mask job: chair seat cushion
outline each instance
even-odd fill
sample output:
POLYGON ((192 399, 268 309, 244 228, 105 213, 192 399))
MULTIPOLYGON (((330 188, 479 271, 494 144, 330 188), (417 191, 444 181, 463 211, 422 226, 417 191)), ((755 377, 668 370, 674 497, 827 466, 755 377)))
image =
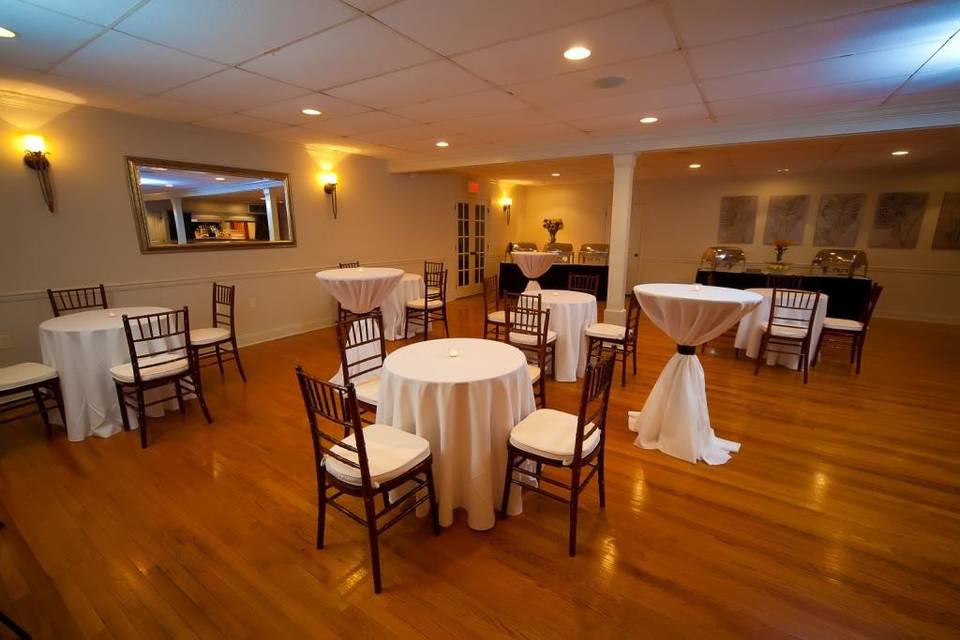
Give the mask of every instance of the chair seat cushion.
POLYGON ((357 399, 361 402, 370 405, 377 406, 379 397, 380 380, 379 375, 375 375, 360 381, 353 381, 355 388, 357 399))
POLYGON ((0 368, 0 391, 4 391, 38 383, 57 378, 58 374, 57 370, 44 364, 28 362, 0 368))
MULTIPOLYGON (((188 361, 183 355, 173 354, 160 354, 162 355, 143 357, 139 359, 142 380, 151 380, 173 375, 187 371, 188 367, 188 361), (160 365, 158 366, 150 366, 144 370, 149 365, 160 365)), ((135 381, 132 364, 124 363, 110 368, 110 374, 115 380, 126 383, 131 383, 135 381)))
MULTIPOLYGON (((509 341, 513 343, 536 346, 537 342, 537 337, 533 335, 524 333, 511 332, 509 335, 509 341)), ((549 344, 557 340, 557 333, 548 329, 546 342, 549 344)))
POLYGON ((499 324, 505 324, 506 321, 505 316, 505 310, 499 310, 489 313, 487 316, 488 321, 499 324))
POLYGON ((825 329, 829 329, 854 332, 859 332, 863 330, 864 326, 862 322, 848 319, 826 317, 823 322, 823 326, 825 329))
MULTIPOLYGON (((516 448, 538 456, 559 460, 566 466, 573 461, 578 417, 572 414, 552 409, 539 409, 527 416, 510 431, 510 443, 516 448)), ((583 455, 592 452, 599 443, 601 433, 598 428, 583 443, 583 455)), ((594 427, 592 423, 584 427, 584 434, 594 427)))
POLYGON ((406 302, 406 308, 423 309, 426 302, 426 307, 429 309, 436 309, 443 306, 443 301, 439 299, 434 299, 427 301, 423 298, 416 298, 406 302))
MULTIPOLYGON (((381 484, 402 475, 422 462, 430 455, 430 444, 426 439, 388 425, 372 424, 363 429, 371 480, 376 488, 381 484)), ((345 482, 356 485, 361 483, 360 469, 349 466, 331 456, 325 456, 323 462, 326 469, 330 474, 345 482)), ((358 461, 358 454, 336 444, 331 450, 342 457, 354 462, 358 461)), ((350 446, 356 447, 356 437, 353 433, 340 441, 350 446)))
POLYGON ((586 328, 585 333, 589 336, 617 340, 623 340, 625 333, 625 327, 619 325, 606 323, 595 323, 586 328))
POLYGON ((230 339, 231 334, 229 329, 222 327, 210 327, 191 330, 190 335, 191 343, 195 346, 199 346, 221 342, 230 339))
POLYGON ((532 384, 538 382, 541 375, 541 370, 539 366, 533 365, 528 364, 528 373, 532 384))
MULTIPOLYGON (((807 328, 805 325, 801 326, 786 326, 781 324, 777 324, 772 327, 771 335, 778 337, 801 339, 806 337, 807 333, 807 328)), ((767 323, 763 323, 760 325, 763 332, 767 332, 767 323)))

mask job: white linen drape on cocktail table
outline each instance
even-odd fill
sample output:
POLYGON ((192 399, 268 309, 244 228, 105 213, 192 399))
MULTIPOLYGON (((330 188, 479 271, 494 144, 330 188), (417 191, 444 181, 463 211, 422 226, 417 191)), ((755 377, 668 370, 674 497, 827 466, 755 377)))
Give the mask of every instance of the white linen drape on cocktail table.
POLYGON ((635 444, 643 448, 654 448, 692 463, 703 460, 710 464, 722 464, 729 460, 731 452, 739 451, 740 444, 717 437, 710 425, 703 369, 696 355, 696 346, 716 338, 758 305, 762 299, 759 294, 727 288, 680 284, 647 284, 634 286, 634 293, 647 317, 678 344, 678 350, 664 368, 649 395, 641 412, 629 412, 629 428, 638 433, 635 444))
MULTIPOLYGON (((757 358, 763 333, 761 325, 768 322, 772 300, 772 288, 752 288, 746 290, 761 295, 763 299, 757 308, 744 317, 740 322, 735 339, 735 347, 744 350, 747 356, 751 358, 757 358)), ((828 296, 821 293, 812 327, 811 346, 808 356, 813 362, 825 318, 827 314, 828 296)), ((768 365, 782 365, 793 369, 797 368, 799 356, 786 353, 768 352, 766 359, 768 365)), ((805 314, 798 310, 781 310, 780 314, 785 318, 794 316, 799 319, 805 314)))
MULTIPOLYGON (((430 441, 440 521, 445 526, 452 524, 454 508, 465 508, 470 528, 481 530, 492 528, 502 494, 510 429, 536 409, 524 353, 503 342, 466 338, 454 338, 419 342, 399 349, 388 356, 381 371, 377 422, 418 434, 430 441), (451 358, 450 349, 460 354, 451 358)), ((522 511, 519 488, 515 486, 511 490, 509 513, 516 514, 522 511)))
POLYGON ((511 255, 514 261, 518 266, 523 274, 529 281, 524 291, 537 291, 541 289, 537 279, 549 270, 549 269, 558 258, 558 254, 551 252, 512 252, 511 255))
POLYGON ((542 290, 540 294, 543 308, 551 310, 549 330, 556 332, 558 336, 555 348, 555 380, 563 382, 575 382, 579 377, 583 377, 588 357, 588 342, 585 332, 586 328, 597 322, 597 302, 595 296, 582 292, 562 290, 542 290))
POLYGON ((357 268, 333 269, 315 273, 318 280, 323 283, 332 296, 346 309, 355 313, 366 313, 381 305, 404 275, 402 270, 393 268, 375 267, 361 267, 357 268))

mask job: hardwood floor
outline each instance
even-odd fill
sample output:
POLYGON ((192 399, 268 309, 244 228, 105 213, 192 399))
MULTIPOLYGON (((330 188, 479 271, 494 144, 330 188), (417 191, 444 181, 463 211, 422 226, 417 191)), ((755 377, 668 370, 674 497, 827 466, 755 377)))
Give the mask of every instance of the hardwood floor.
MULTIPOLYGON (((827 353, 804 387, 800 373, 767 366, 754 378, 751 360, 734 361, 731 350, 703 356, 712 421, 719 435, 742 442, 742 452, 725 466, 694 465, 633 446, 626 411, 639 408, 674 346, 644 318, 640 321, 639 374, 613 390, 607 451, 607 509, 599 510, 594 484, 581 501, 578 556, 566 556, 566 507, 536 495, 525 495, 524 512, 481 534, 466 527, 463 517, 434 539, 427 519, 407 518, 380 540, 385 592, 373 595, 365 530, 334 511, 327 516, 327 549, 314 550, 316 488, 310 438, 294 378, 295 363, 319 374, 333 373, 337 362, 334 334, 328 329, 242 349, 249 382, 244 387, 235 371, 203 370, 213 424, 206 426, 196 405, 151 422, 151 446, 141 451, 136 432, 71 444, 61 434, 47 443, 39 418, 7 425, 0 432, 0 563, 0 608, 39 638, 270 637, 518 637, 792 637, 805 638, 956 637, 960 632, 960 421, 957 399, 960 327, 876 320, 866 345, 863 374, 853 376, 843 353, 827 353)), ((449 304, 453 335, 480 335, 481 300, 474 298, 449 304)), ((580 385, 551 382, 547 399, 553 408, 575 410, 580 385)))

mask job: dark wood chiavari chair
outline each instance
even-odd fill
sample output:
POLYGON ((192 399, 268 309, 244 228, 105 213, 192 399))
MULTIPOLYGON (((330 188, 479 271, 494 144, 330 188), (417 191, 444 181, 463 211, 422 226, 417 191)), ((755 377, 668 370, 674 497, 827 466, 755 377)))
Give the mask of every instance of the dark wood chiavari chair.
POLYGON ((429 327, 431 322, 435 321, 443 323, 445 337, 450 337, 446 304, 448 272, 444 269, 439 271, 424 271, 425 297, 407 301, 405 307, 405 327, 407 327, 407 340, 410 340, 410 328, 413 327, 416 334, 416 328, 423 327, 423 341, 429 339, 429 327))
POLYGON ((537 406, 546 407, 546 377, 549 370, 552 374, 554 367, 557 334, 549 329, 550 309, 542 310, 542 300, 539 295, 517 294, 508 294, 506 298, 505 321, 506 341, 526 354, 531 383, 534 387, 537 406))
MULTIPOLYGON (((339 300, 337 303, 337 308, 338 322, 341 322, 355 315, 354 313, 343 308, 339 300)), ((351 262, 342 262, 338 263, 338 268, 342 269, 353 268, 360 268, 360 261, 353 261, 351 262)))
POLYGON ((766 288, 781 289, 801 290, 803 283, 803 275, 785 275, 769 274, 766 278, 766 288))
POLYGON ((98 308, 103 309, 109 308, 104 285, 100 284, 94 287, 89 287, 55 290, 47 289, 48 296, 55 318, 66 312, 72 312, 98 308))
POLYGON ((612 348, 615 361, 619 353, 622 359, 621 386, 626 386, 627 357, 632 356, 633 374, 637 374, 637 338, 641 307, 636 297, 631 295, 628 306, 625 326, 605 323, 596 323, 587 327, 585 332, 588 338, 588 354, 597 355, 605 348, 612 348))
POLYGON ((873 283, 867 303, 862 312, 859 320, 826 317, 823 324, 813 363, 816 367, 823 346, 825 341, 829 347, 846 347, 850 349, 850 364, 856 363, 856 373, 860 375, 863 349, 869 325, 883 288, 880 284, 873 283))
POLYGON ((192 348, 201 366, 212 365, 215 358, 221 374, 224 374, 223 362, 234 360, 242 380, 247 382, 240 358, 236 337, 235 312, 235 286, 222 285, 214 282, 212 292, 212 311, 213 327, 192 330, 190 336, 192 348))
POLYGON ((360 261, 353 261, 351 262, 339 262, 339 269, 356 268, 360 267, 360 261))
POLYGON ((483 337, 487 339, 491 338, 499 341, 501 328, 505 328, 505 311, 500 308, 500 304, 498 284, 498 276, 494 275, 484 279, 482 283, 482 288, 484 304, 484 318, 483 337))
POLYGON ((432 458, 429 442, 421 437, 390 426, 375 424, 363 428, 360 419, 354 385, 342 386, 320 380, 306 374, 299 365, 296 372, 310 427, 313 444, 318 487, 318 507, 316 549, 324 549, 326 506, 331 506, 368 530, 375 593, 381 592, 381 576, 378 537, 405 516, 414 512, 419 505, 429 502, 434 535, 441 533, 432 473, 432 458), (360 498, 363 503, 363 515, 358 515, 338 501, 343 495, 360 498), (344 437, 336 438, 326 433, 320 426, 318 417, 343 429, 344 437), (381 520, 397 508, 401 511, 380 525, 381 520), (375 499, 382 496, 383 508, 377 511, 375 499), (402 495, 390 497, 391 490, 403 491, 402 495))
POLYGON ((353 384, 363 414, 376 413, 379 394, 379 374, 387 354, 381 311, 377 309, 368 314, 352 317, 340 322, 336 326, 343 384, 353 384))
POLYGON ((59 376, 56 369, 40 363, 27 362, 0 368, 0 415, 5 415, 0 424, 11 422, 33 415, 41 415, 48 439, 53 435, 50 415, 52 411, 59 410, 66 431, 67 425, 59 376))
POLYGON ((755 365, 754 375, 758 374, 767 353, 779 353, 798 356, 797 371, 803 371, 804 385, 808 382, 810 350, 814 322, 820 300, 819 292, 790 289, 774 289, 772 293, 770 311, 767 322, 762 325, 763 334, 755 365))
POLYGON ((598 294, 600 278, 599 275, 579 274, 572 273, 568 275, 567 289, 573 291, 577 291, 590 294, 596 297, 598 294))
POLYGON ((426 274, 431 273, 437 273, 441 272, 445 270, 445 264, 441 261, 442 262, 428 260, 424 260, 424 278, 426 281, 426 274))
POLYGON ((586 369, 578 416, 551 409, 539 409, 526 417, 512 429, 507 447, 508 453, 500 516, 506 519, 511 485, 515 484, 541 494, 570 506, 569 523, 569 556, 576 556, 578 502, 581 493, 593 477, 597 474, 600 507, 605 508, 604 465, 604 452, 607 411, 615 361, 612 353, 607 352, 589 363, 586 369), (569 484, 543 474, 544 466, 569 470, 572 476, 569 484), (545 489, 548 484, 569 491, 569 498, 545 489), (535 463, 536 472, 527 468, 530 462, 535 463))
POLYGON ((134 316, 123 315, 122 319, 131 362, 111 367, 110 372, 115 384, 124 430, 131 430, 127 408, 134 409, 137 413, 142 448, 148 447, 146 412, 146 407, 176 399, 181 413, 185 412, 185 395, 193 394, 197 399, 208 424, 213 422, 203 395, 198 360, 190 339, 189 312, 187 308, 172 311, 134 316), (175 394, 146 402, 145 395, 148 390, 173 384, 175 394))

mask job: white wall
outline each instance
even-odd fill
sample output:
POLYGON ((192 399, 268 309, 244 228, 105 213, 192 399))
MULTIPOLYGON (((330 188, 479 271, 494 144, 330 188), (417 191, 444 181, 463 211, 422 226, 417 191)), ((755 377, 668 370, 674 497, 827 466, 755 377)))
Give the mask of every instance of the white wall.
MULTIPOLYGON (((34 174, 23 165, 17 128, 0 121, 0 191, 3 195, 0 231, 0 365, 39 356, 36 324, 51 316, 44 289, 106 283, 112 305, 151 304, 173 306, 190 305, 194 326, 209 324, 210 281, 237 284, 240 341, 248 343, 322 327, 334 321, 335 307, 312 274, 344 260, 393 265, 420 272, 424 257, 439 258, 454 268, 455 202, 464 195, 464 179, 450 175, 399 175, 387 173, 385 161, 349 155, 337 164, 340 219, 332 219, 327 198, 317 180, 318 161, 300 145, 185 125, 150 120, 94 109, 78 108, 63 114, 37 131, 46 137, 58 210, 50 215, 42 203, 34 174), (153 254, 140 254, 127 183, 125 155, 198 162, 289 173, 297 247, 153 254)), ((490 220, 490 237, 504 238, 501 215, 490 220)))
MULTIPOLYGON (((960 189, 960 172, 936 173, 884 173, 872 172, 723 179, 690 179, 666 181, 640 181, 635 186, 631 230, 629 283, 692 280, 703 248, 716 244, 720 198, 725 195, 759 195, 759 205, 754 244, 744 246, 749 262, 762 263, 773 259, 772 247, 761 244, 768 202, 771 195, 808 194, 812 197, 802 244, 789 249, 784 259, 805 267, 819 248, 811 245, 820 196, 825 193, 862 192, 868 194, 857 245, 869 254, 870 275, 886 287, 877 312, 878 316, 952 323, 960 322, 960 251, 942 251, 930 249, 943 192, 960 189), (930 194, 917 249, 882 249, 866 247, 878 194, 885 191, 925 191, 930 194)), ((542 218, 555 215, 565 218, 565 229, 558 239, 576 244, 606 237, 609 229, 610 184, 528 187, 526 212, 513 240, 533 239, 543 243, 547 233, 538 227, 542 218)))

